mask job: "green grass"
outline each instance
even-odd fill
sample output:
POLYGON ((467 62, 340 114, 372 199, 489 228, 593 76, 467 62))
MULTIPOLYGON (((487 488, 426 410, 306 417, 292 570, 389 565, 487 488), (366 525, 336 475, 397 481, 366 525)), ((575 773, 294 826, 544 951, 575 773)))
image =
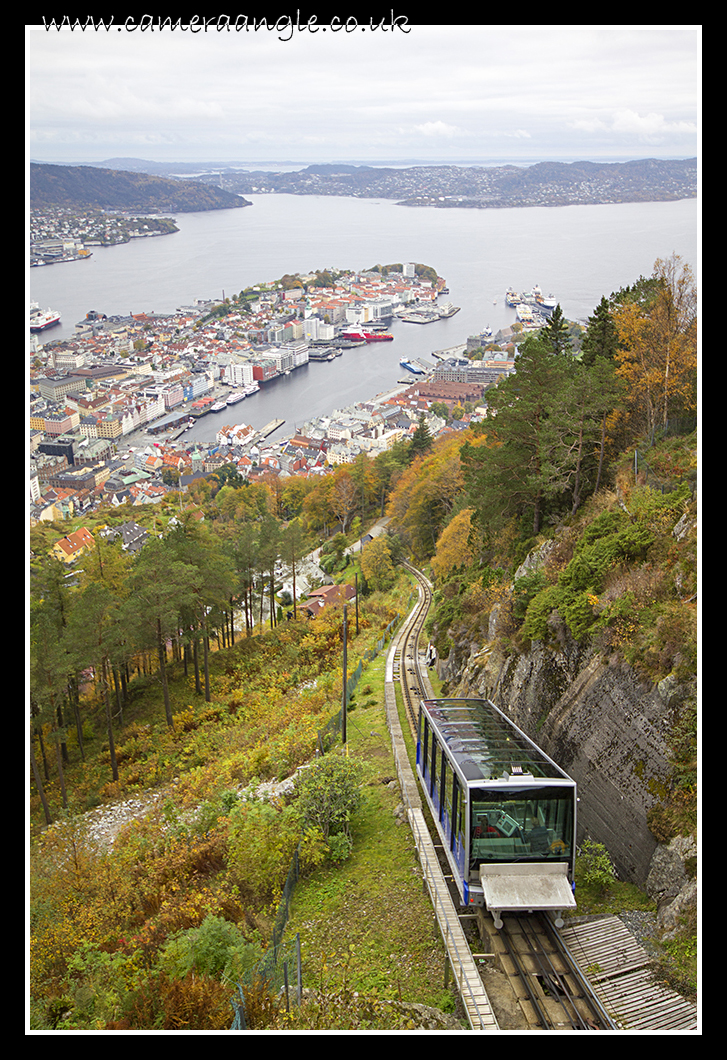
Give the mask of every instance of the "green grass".
POLYGON ((405 818, 394 815, 400 799, 393 761, 384 710, 384 655, 366 670, 360 687, 370 689, 348 716, 349 754, 364 765, 364 800, 351 823, 354 851, 341 866, 322 868, 296 885, 286 934, 300 933, 304 967, 304 986, 332 990, 347 984, 352 990, 382 998, 415 1002, 452 1011, 455 1002, 444 986, 444 949, 429 900, 424 892, 412 835, 405 818))

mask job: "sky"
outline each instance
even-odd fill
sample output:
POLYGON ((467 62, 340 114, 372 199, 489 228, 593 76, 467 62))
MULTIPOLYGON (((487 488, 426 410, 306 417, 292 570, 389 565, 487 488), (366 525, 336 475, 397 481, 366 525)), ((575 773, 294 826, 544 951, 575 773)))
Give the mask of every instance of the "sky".
POLYGON ((305 165, 316 162, 399 163, 528 163, 546 159, 618 161, 631 158, 682 158, 699 156, 701 99, 701 26, 527 26, 419 26, 404 14, 396 25, 375 28, 353 21, 341 29, 302 22, 300 30, 283 15, 275 28, 222 24, 170 29, 152 25, 85 29, 26 27, 26 150, 31 160, 76 165, 127 157, 163 162, 228 162, 253 168, 260 163, 305 165))

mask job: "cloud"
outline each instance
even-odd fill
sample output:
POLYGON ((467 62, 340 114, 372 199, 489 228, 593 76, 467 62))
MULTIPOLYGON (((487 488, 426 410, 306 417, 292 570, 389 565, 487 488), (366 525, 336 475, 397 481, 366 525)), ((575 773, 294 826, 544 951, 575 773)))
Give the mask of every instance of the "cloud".
POLYGON ((653 143, 675 135, 696 135, 697 127, 696 122, 672 121, 665 118, 663 114, 655 113, 649 113, 642 115, 632 110, 624 109, 616 113, 611 124, 611 129, 618 133, 634 134, 642 141, 653 143))
POLYGON ((414 131, 428 137, 443 137, 450 138, 467 134, 458 127, 439 120, 437 121, 431 121, 415 126, 414 131))
POLYGON ((463 150, 482 158, 504 150, 532 158, 601 150, 619 155, 638 150, 641 144, 660 144, 666 152, 696 153, 699 77, 698 34, 687 30, 548 28, 413 26, 411 34, 299 34, 284 42, 275 33, 226 35, 30 33, 26 55, 28 143, 67 145, 69 154, 83 157, 83 142, 94 148, 86 154, 104 158, 102 144, 128 143, 127 153, 156 140, 180 146, 179 156, 245 158, 244 146, 265 142, 284 158, 309 144, 306 160, 352 157, 398 157, 400 146, 412 157, 445 158, 463 150))
POLYGON ((568 124, 573 130, 590 134, 608 134, 621 139, 633 140, 646 144, 657 144, 685 137, 696 138, 698 129, 696 121, 669 119, 661 113, 653 112, 643 114, 631 109, 623 108, 615 111, 611 118, 606 120, 596 117, 571 120, 568 124))

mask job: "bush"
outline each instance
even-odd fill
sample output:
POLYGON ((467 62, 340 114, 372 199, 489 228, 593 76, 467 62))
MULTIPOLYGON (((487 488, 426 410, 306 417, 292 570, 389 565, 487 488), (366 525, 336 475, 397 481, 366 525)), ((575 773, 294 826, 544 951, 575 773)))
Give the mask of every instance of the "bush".
POLYGON ((318 760, 298 774, 295 785, 295 790, 299 812, 307 823, 319 829, 329 843, 330 837, 340 833, 349 834, 349 824, 351 815, 360 804, 362 797, 360 784, 361 778, 360 767, 348 758, 331 754, 318 760))
POLYGON ((236 925, 218 916, 208 915, 198 927, 180 932, 169 938, 163 948, 159 965, 171 979, 183 979, 190 973, 217 978, 223 975, 239 977, 259 959, 262 951, 258 943, 247 940, 236 925))
POLYGON ((604 846, 591 840, 585 840, 580 850, 577 864, 579 868, 579 876, 583 883, 594 890, 598 895, 602 896, 606 894, 616 880, 616 873, 609 854, 604 846))
POLYGON ((299 813, 293 808, 280 809, 263 802, 242 803, 231 811, 228 856, 228 870, 242 897, 258 906, 270 905, 278 899, 301 835, 301 823, 299 813))

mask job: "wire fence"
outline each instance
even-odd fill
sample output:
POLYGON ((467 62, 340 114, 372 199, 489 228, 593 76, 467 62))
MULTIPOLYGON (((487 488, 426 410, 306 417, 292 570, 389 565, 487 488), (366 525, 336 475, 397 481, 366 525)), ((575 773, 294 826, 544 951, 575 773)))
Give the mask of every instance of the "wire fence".
MULTIPOLYGON (((296 850, 284 885, 274 924, 271 943, 261 960, 240 980, 233 984, 236 991, 233 1003, 235 1014, 231 1030, 248 1030, 246 991, 251 991, 256 984, 262 984, 270 993, 283 996, 287 1008, 292 1002, 299 1005, 302 995, 302 965, 299 935, 283 944, 283 938, 290 914, 290 906, 296 884, 299 878, 299 854, 296 850)), ((343 706, 317 734, 318 752, 322 755, 329 752, 335 745, 343 730, 343 706)), ((370 662, 384 649, 402 616, 397 613, 373 648, 364 653, 364 658, 370 662)), ((364 671, 362 659, 346 682, 345 701, 347 705, 364 671)))

